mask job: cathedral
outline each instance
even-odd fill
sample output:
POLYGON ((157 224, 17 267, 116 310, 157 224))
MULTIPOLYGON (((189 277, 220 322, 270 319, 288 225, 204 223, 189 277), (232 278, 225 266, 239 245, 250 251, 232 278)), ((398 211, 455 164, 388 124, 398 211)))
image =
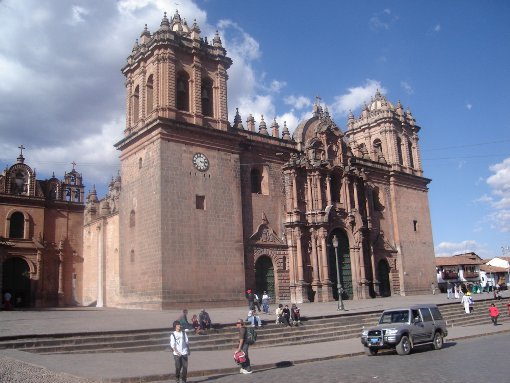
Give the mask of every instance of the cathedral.
POLYGON ((428 199, 428 179, 423 177, 419 148, 419 127, 409 109, 405 110, 399 102, 393 104, 377 91, 359 116, 349 115, 344 130, 340 129, 319 101, 314 104, 312 117, 300 123, 291 137, 286 124, 237 114, 230 124, 227 113, 227 72, 232 63, 218 34, 209 43, 196 23, 189 26, 177 12, 170 19, 164 16, 158 30, 152 33, 145 27, 122 69, 126 82, 126 125, 123 138, 114 145, 120 151, 121 173, 111 184, 107 197, 99 201, 94 189, 86 199, 81 303, 85 305, 149 308, 163 308, 211 304, 233 304, 244 300, 244 291, 249 288, 261 293, 265 290, 277 301, 316 302, 426 293, 435 276, 435 263, 428 199))
MULTIPOLYGON (((419 147, 419 127, 410 111, 377 92, 357 117, 351 113, 341 130, 324 107, 317 98, 310 118, 300 122, 292 136, 286 124, 236 113, 231 123, 228 118, 227 95, 228 70, 232 63, 217 33, 210 43, 195 22, 190 27, 177 12, 169 19, 165 14, 158 29, 152 34, 146 25, 121 71, 125 75, 126 123, 122 139, 114 145, 120 153, 120 174, 111 181, 106 197, 99 200, 95 188, 89 191, 84 206, 80 247, 76 250, 80 260, 73 269, 71 290, 75 304, 90 306, 159 309, 240 304, 247 289, 269 293, 275 302, 319 302, 366 299, 394 295, 426 294, 435 278, 435 261, 428 198, 428 179, 423 176, 419 147)), ((57 254, 63 242, 53 244, 52 251, 57 254)), ((6 211, 1 220, 9 221, 6 211)))

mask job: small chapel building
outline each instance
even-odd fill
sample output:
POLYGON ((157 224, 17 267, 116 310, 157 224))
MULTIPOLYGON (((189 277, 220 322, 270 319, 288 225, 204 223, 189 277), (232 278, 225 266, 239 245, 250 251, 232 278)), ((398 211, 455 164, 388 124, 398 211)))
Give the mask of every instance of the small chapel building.
POLYGON ((99 201, 94 188, 86 198, 83 238, 83 263, 79 277, 79 304, 86 305, 162 309, 238 303, 244 301, 244 292, 248 287, 261 294, 265 289, 276 301, 321 302, 341 299, 363 299, 393 295, 426 294, 435 278, 435 259, 428 199, 428 179, 423 176, 419 144, 419 127, 409 109, 405 110, 399 102, 393 104, 378 91, 359 116, 349 115, 344 129, 340 129, 319 101, 314 104, 312 117, 302 121, 292 135, 284 122, 257 120, 250 114, 244 122, 238 111, 230 124, 227 111, 227 72, 232 63, 217 33, 210 44, 195 23, 190 28, 177 12, 170 20, 164 15, 158 30, 152 33, 145 27, 122 69, 126 82, 126 125, 123 138, 114 145, 120 152, 121 173, 111 182, 107 197, 99 201))
POLYGON ((82 274, 82 243, 84 203, 84 186, 81 174, 76 171, 74 162, 71 171, 65 173, 63 179, 56 178, 54 174, 50 179, 42 180, 37 178, 36 171, 27 164, 23 155, 24 146, 20 145, 20 154, 14 164, 6 167, 0 175, 0 281, 2 300, 6 293, 11 296, 12 306, 16 308, 60 306, 79 304, 78 298, 80 287, 77 283, 82 274))

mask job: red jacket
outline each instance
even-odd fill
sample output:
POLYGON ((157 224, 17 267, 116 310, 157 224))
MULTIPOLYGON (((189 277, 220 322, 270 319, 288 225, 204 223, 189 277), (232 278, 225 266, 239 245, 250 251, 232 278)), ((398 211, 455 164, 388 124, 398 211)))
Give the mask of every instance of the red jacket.
POLYGON ((499 312, 498 308, 494 306, 490 306, 489 309, 490 315, 491 317, 495 317, 499 316, 499 312))

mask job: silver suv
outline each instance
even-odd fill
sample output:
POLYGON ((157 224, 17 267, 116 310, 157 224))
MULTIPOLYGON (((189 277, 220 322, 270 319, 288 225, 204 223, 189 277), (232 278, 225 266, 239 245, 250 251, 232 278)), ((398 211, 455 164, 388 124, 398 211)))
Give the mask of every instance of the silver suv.
POLYGON ((431 343, 436 350, 441 349, 443 345, 443 338, 448 335, 446 324, 437 306, 430 304, 425 304, 402 308, 398 308, 386 310, 382 313, 381 317, 377 326, 363 330, 361 336, 361 342, 364 346, 366 355, 375 356, 380 349, 394 348, 399 355, 408 355, 415 345, 427 343, 431 343))

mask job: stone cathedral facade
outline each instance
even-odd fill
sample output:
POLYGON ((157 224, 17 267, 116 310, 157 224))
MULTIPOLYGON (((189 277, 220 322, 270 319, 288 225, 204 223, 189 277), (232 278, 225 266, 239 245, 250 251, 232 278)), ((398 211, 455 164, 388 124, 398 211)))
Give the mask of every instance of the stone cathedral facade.
POLYGON ((195 23, 189 27, 177 12, 170 19, 164 16, 158 30, 152 33, 145 27, 122 69, 126 82, 126 125, 123 138, 114 145, 120 151, 121 173, 111 182, 107 197, 99 201, 94 189, 87 197, 83 238, 83 272, 80 276, 80 303, 84 305, 148 308, 193 307, 209 303, 234 304, 244 301, 244 292, 248 287, 260 293, 266 289, 275 301, 318 302, 346 299, 364 299, 382 296, 426 293, 435 277, 435 261, 428 201, 428 179, 423 176, 419 147, 419 127, 409 110, 404 110, 400 102, 393 104, 377 91, 358 117, 350 114, 343 129, 339 128, 318 100, 313 107, 312 117, 300 123, 292 135, 286 125, 236 113, 231 124, 227 114, 227 72, 232 63, 217 33, 211 43, 201 36, 200 27, 195 23))

